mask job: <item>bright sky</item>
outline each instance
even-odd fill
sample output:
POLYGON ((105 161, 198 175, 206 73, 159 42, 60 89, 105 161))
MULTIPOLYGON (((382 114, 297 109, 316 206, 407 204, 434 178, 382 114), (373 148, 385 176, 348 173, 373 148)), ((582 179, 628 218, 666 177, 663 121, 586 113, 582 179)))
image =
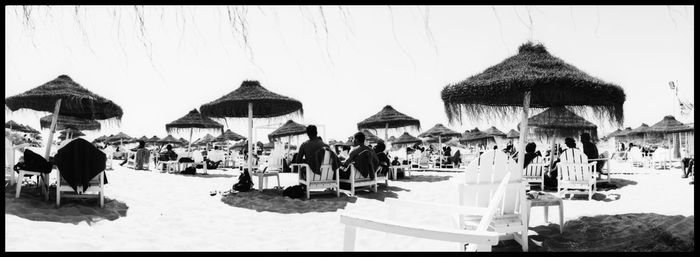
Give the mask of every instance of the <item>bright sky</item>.
MULTIPOLYGON (((387 103, 403 113, 420 120, 424 131, 439 123, 448 124, 439 93, 445 85, 463 80, 517 53, 518 46, 529 40, 543 43, 551 53, 593 76, 622 86, 627 96, 625 107, 625 127, 638 127, 642 122, 652 125, 673 112, 674 97, 667 82, 676 81, 680 96, 694 102, 694 6, 688 6, 580 6, 429 6, 357 6, 349 7, 325 6, 322 17, 317 6, 247 7, 249 52, 245 50, 239 37, 234 37, 225 7, 208 6, 143 7, 145 34, 140 33, 133 7, 80 7, 77 20, 74 7, 41 7, 32 13, 31 30, 23 26, 22 8, 5 6, 5 97, 16 95, 65 74, 91 91, 112 100, 123 108, 124 114, 120 127, 106 127, 98 132, 86 132, 88 139, 121 131, 131 136, 166 136, 165 125, 185 115, 189 111, 235 90, 244 79, 259 80, 268 90, 302 101, 305 117, 295 119, 298 123, 324 125, 326 130, 324 139, 346 139, 355 132, 357 123, 381 110, 387 103), (323 27, 325 19, 329 33, 323 27)), ((517 120, 494 122, 468 120, 463 124, 447 125, 458 132, 478 127, 483 130, 493 125, 505 132, 515 127, 517 120)), ((48 113, 15 112, 5 118, 39 129, 39 118, 48 113)), ((229 129, 247 137, 247 119, 238 119, 228 123, 229 129)), ((600 136, 615 129, 606 122, 590 120, 598 125, 600 136)), ((258 129, 255 140, 267 142, 266 135, 273 129, 258 129)), ((285 119, 256 120, 255 126, 280 123, 285 119)), ((693 122, 693 115, 681 116, 676 106, 674 115, 682 122, 693 122)), ((173 135, 188 138, 187 133, 173 135)), ((388 134, 398 136, 402 130, 388 134)))

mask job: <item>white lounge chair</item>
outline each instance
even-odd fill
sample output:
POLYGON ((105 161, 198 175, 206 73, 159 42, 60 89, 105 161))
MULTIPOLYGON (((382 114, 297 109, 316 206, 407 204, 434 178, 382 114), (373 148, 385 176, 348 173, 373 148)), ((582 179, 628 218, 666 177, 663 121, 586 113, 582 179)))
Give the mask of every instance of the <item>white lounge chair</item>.
POLYGON ((589 201, 596 190, 596 162, 589 163, 586 155, 581 150, 573 148, 575 149, 568 149, 561 154, 559 163, 557 163, 558 177, 557 191, 560 196, 564 194, 581 194, 581 190, 589 195, 588 196, 589 201))
POLYGON ((524 168, 522 176, 523 180, 527 181, 530 186, 535 185, 539 186, 540 190, 544 190, 544 177, 545 173, 549 170, 549 166, 550 164, 548 160, 543 157, 535 157, 529 165, 524 168))
POLYGON ((662 148, 657 148, 652 155, 650 162, 651 162, 651 166, 655 169, 670 169, 671 165, 670 157, 670 152, 668 149, 662 148))
MULTIPOLYGON (((405 201, 393 199, 385 199, 385 205, 391 210, 400 207, 407 207, 417 209, 429 209, 457 215, 475 215, 481 217, 475 229, 471 230, 439 228, 423 224, 416 224, 387 219, 376 218, 347 212, 340 215, 340 222, 345 225, 343 251, 354 251, 357 228, 361 228, 401 235, 429 239, 453 242, 457 243, 459 251, 491 251, 492 246, 498 244, 499 234, 495 232, 488 231, 489 226, 497 214, 499 208, 502 204, 510 174, 507 174, 499 184, 494 184, 495 189, 487 207, 466 207, 457 205, 437 204, 433 203, 405 201)), ((477 188, 473 187, 468 190, 477 188)))
MULTIPOLYGON (((498 240, 506 240, 513 239, 521 245, 524 252, 528 251, 528 213, 525 190, 527 183, 522 177, 522 171, 516 162, 510 161, 508 155, 501 151, 495 150, 489 150, 468 164, 465 174, 465 183, 459 185, 459 205, 474 207, 485 207, 489 205, 491 196, 496 189, 494 185, 508 177, 507 184, 504 194, 503 203, 493 220, 489 225, 489 229, 504 235, 498 240)), ((468 228, 477 226, 481 216, 463 215, 460 218, 460 226, 468 228)))
POLYGON ((15 150, 11 141, 6 137, 5 138, 5 172, 10 174, 9 186, 16 184, 15 172, 13 168, 16 163, 15 154, 15 150))
POLYGON ((340 188, 339 181, 340 183, 339 169, 333 169, 330 160, 330 154, 329 150, 326 150, 320 169, 321 174, 315 174, 307 164, 291 164, 290 166, 293 172, 299 173, 299 183, 306 186, 306 199, 310 199, 312 189, 333 189, 333 190, 339 198, 340 188))

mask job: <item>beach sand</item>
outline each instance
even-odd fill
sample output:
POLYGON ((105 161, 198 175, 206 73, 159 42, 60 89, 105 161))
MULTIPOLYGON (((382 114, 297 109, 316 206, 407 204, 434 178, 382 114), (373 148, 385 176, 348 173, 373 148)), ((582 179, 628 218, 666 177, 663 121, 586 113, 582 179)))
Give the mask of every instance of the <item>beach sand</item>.
MULTIPOLYGON (((362 213, 443 227, 455 226, 452 217, 427 210, 399 210, 389 217, 382 200, 389 198, 445 203, 457 203, 456 183, 462 180, 462 173, 446 172, 413 172, 410 178, 389 182, 389 187, 380 186, 378 193, 360 191, 356 197, 342 196, 336 199, 335 194, 318 195, 307 201, 281 197, 281 190, 269 189, 222 196, 237 180, 238 170, 210 170, 208 175, 184 175, 132 170, 114 164, 115 170, 107 171, 109 182, 105 190, 105 207, 101 210, 95 200, 63 200, 60 209, 55 206, 55 191, 49 203, 42 201, 34 187, 24 185, 20 199, 14 199, 15 187, 5 187, 5 244, 8 251, 342 251, 344 226, 339 222, 339 213, 345 211, 362 213), (40 235, 41 243, 30 239, 40 235), (218 191, 211 197, 210 191, 218 191)), ((598 191, 590 201, 580 198, 564 201, 565 230, 563 236, 559 234, 557 207, 550 207, 549 223, 544 222, 543 208, 532 208, 530 222, 530 251, 694 251, 694 186, 687 184, 691 179, 680 179, 680 169, 657 171, 649 169, 617 166, 627 174, 615 174, 611 185, 600 184, 598 191)), ((358 228, 355 250, 360 251, 456 251, 459 247, 452 243, 398 236, 358 228)), ((493 251, 521 251, 515 241, 505 241, 496 246, 493 251)), ((282 187, 296 184, 297 174, 280 174, 282 187)), ((277 184, 274 178, 270 178, 270 188, 277 184)))

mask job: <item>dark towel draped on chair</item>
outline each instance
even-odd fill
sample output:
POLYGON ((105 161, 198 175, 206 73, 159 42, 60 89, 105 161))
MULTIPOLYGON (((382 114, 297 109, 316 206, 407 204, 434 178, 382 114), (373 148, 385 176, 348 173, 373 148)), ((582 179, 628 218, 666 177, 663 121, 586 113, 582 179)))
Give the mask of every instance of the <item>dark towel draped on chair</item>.
POLYGON ((333 170, 337 170, 340 164, 338 158, 334 152, 327 147, 324 147, 318 150, 317 150, 315 154, 311 156, 307 161, 309 165, 312 170, 312 172, 318 175, 322 175, 320 168, 327 151, 330 155, 330 159, 333 170))
MULTIPOLYGON (((59 150, 55 156, 54 161, 60 172, 60 174, 73 189, 77 192, 77 186, 82 185, 84 190, 89 187, 89 181, 106 169, 106 155, 87 141, 81 138, 77 138, 59 150)), ((107 184, 107 178, 105 174, 104 180, 104 184, 107 184)))
POLYGON ((356 169, 361 173, 364 178, 371 177, 369 178, 374 179, 376 170, 379 165, 378 160, 374 151, 370 150, 363 150, 358 156, 354 162, 353 162, 356 169))
POLYGON ((45 173, 50 173, 52 165, 45 159, 40 155, 28 149, 25 149, 23 157, 24 165, 23 170, 38 172, 45 173))

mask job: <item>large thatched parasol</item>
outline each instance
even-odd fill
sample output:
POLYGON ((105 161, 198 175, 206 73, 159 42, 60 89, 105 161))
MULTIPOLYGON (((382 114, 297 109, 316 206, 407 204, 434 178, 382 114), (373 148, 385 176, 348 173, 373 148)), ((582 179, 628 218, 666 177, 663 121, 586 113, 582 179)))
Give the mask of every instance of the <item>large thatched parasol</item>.
POLYGON ((405 132, 400 136, 396 139, 396 140, 392 142, 392 145, 397 145, 401 146, 406 145, 411 145, 422 142, 422 140, 411 135, 407 132, 405 132))
POLYGON ((626 134, 629 136, 637 136, 641 135, 642 139, 642 145, 645 145, 646 143, 646 137, 647 133, 649 133, 650 128, 647 124, 643 123, 640 125, 641 126, 634 129, 633 129, 626 134))
POLYGON ((542 108, 566 106, 572 107, 578 111, 585 111, 589 106, 594 115, 600 118, 606 118, 611 122, 621 126, 623 122, 623 105, 626 97, 622 88, 618 86, 593 77, 556 57, 549 54, 544 46, 540 44, 527 43, 519 47, 519 53, 490 68, 486 69, 483 73, 472 76, 461 82, 446 86, 441 92, 446 114, 450 122, 458 121, 461 123, 463 114, 478 120, 483 117, 500 117, 513 116, 522 111, 521 119, 522 123, 518 159, 524 168, 524 157, 529 107, 542 108))
POLYGON ((160 138, 155 135, 153 136, 147 140, 145 141, 148 143, 157 143, 162 139, 160 138))
POLYGON ((478 128, 474 128, 474 129, 470 131, 468 129, 463 135, 462 133, 462 138, 460 139, 460 143, 467 145, 470 143, 478 142, 482 142, 487 143, 487 142, 489 138, 493 138, 494 136, 485 132, 479 130, 478 128))
POLYGON ((223 141, 237 141, 246 139, 246 138, 234 132, 229 129, 228 128, 225 132, 215 138, 214 141, 220 142, 223 141))
POLYGON ((491 126, 491 127, 485 130, 484 133, 491 135, 495 137, 506 137, 506 134, 503 132, 499 130, 494 126, 491 126))
MULTIPOLYGON (((62 130, 66 128, 66 126, 71 126, 77 128, 81 130, 101 130, 101 124, 94 120, 85 119, 74 117, 69 116, 59 115, 56 126, 57 126, 56 130, 62 130)), ((40 118, 40 125, 42 129, 50 129, 51 123, 53 119, 53 114, 40 118)))
POLYGON ((120 142, 120 145, 122 145, 124 141, 128 141, 133 139, 132 137, 122 132, 119 132, 118 134, 108 137, 105 141, 112 143, 119 142, 120 142))
POLYGON ((284 124, 269 134, 268 135, 269 140, 286 137, 291 137, 293 136, 306 134, 306 126, 301 124, 297 123, 290 119, 284 124))
POLYGON ((388 139, 388 130, 393 129, 405 127, 414 128, 412 129, 420 130, 420 121, 414 118, 408 116, 395 110, 392 106, 386 105, 381 111, 358 123, 358 130, 365 129, 385 129, 385 135, 384 140, 388 139))
POLYGON ((268 118, 281 116, 296 113, 303 116, 303 110, 302 103, 295 99, 280 95, 272 92, 262 87, 258 81, 243 81, 239 88, 226 95, 212 102, 205 104, 200 107, 202 114, 212 117, 221 118, 233 117, 234 118, 248 118, 248 139, 248 155, 248 167, 250 172, 252 172, 253 137, 252 133, 253 129, 253 118, 268 118))
POLYGON ((673 157, 677 157, 680 153, 676 143, 680 140, 676 139, 676 134, 684 132, 694 131, 693 127, 685 125, 679 121, 674 118, 676 117, 668 115, 670 116, 665 116, 662 120, 651 126, 648 131, 650 132, 662 134, 667 135, 671 135, 668 137, 669 145, 672 149, 673 157))
MULTIPOLYGON (((201 114, 197 109, 194 109, 186 115, 170 123, 166 124, 166 131, 169 133, 177 133, 183 130, 188 131, 190 134, 189 141, 192 141, 192 136, 193 132, 197 131, 201 131, 219 133, 223 133, 223 125, 201 114)), ((188 144, 188 152, 192 146, 189 145, 188 144)))

